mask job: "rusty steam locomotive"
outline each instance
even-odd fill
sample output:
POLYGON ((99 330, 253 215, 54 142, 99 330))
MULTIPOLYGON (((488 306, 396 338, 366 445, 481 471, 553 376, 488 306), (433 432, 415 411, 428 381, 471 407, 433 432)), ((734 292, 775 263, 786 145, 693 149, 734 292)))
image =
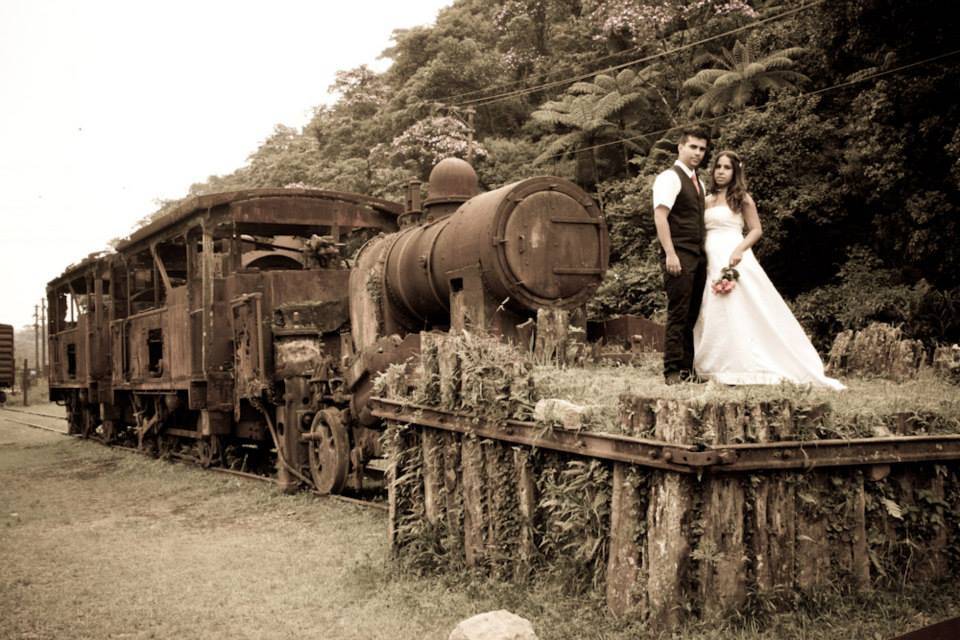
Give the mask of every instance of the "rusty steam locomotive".
POLYGON ((584 304, 602 280, 608 261, 607 229, 597 205, 575 184, 557 177, 530 178, 481 194, 474 169, 463 160, 445 159, 430 174, 426 200, 420 203, 420 184, 410 184, 405 205, 356 194, 305 189, 255 190, 198 196, 124 240, 114 253, 89 257, 49 283, 50 398, 66 405, 70 431, 110 442, 122 439, 150 452, 188 454, 204 465, 226 465, 274 475, 279 486, 287 492, 305 484, 327 493, 362 487, 365 468, 378 466, 380 426, 367 407, 376 374, 419 349, 419 331, 478 327, 509 336, 541 307, 576 308, 584 304))

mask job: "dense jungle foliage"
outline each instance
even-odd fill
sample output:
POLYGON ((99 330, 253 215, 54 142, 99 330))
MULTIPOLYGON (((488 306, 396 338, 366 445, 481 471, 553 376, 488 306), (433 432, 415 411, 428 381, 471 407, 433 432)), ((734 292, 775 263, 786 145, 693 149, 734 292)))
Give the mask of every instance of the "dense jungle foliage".
POLYGON ((749 186, 759 206, 765 234, 756 249, 759 259, 822 350, 840 329, 860 328, 873 319, 902 324, 907 335, 930 341, 960 341, 960 244, 957 239, 960 174, 960 107, 949 88, 960 86, 960 70, 947 0, 862 0, 791 2, 736 0, 455 0, 431 26, 396 31, 385 54, 394 64, 382 74, 363 67, 341 71, 331 88, 340 97, 331 106, 320 106, 303 130, 280 125, 239 170, 192 185, 190 195, 236 188, 297 185, 354 191, 399 200, 409 178, 425 179, 434 163, 447 155, 471 158, 486 189, 524 177, 547 173, 573 178, 602 202, 611 230, 612 268, 591 310, 596 316, 627 312, 657 317, 664 305, 649 192, 653 177, 672 163, 679 126, 701 122, 713 131, 712 149, 734 148, 744 157, 749 186))

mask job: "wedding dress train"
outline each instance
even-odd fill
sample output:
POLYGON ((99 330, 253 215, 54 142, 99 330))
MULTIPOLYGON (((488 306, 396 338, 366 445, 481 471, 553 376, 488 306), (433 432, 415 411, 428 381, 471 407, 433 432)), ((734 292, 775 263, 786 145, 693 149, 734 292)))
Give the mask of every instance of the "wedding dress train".
POLYGON ((821 359, 802 328, 757 261, 751 249, 744 252, 742 260, 736 267, 739 277, 733 290, 724 294, 715 294, 709 285, 720 277, 722 268, 728 265, 731 253, 743 239, 743 218, 724 205, 707 208, 705 212, 706 230, 707 280, 700 313, 694 329, 694 368, 702 378, 733 385, 760 384, 777 384, 783 381, 814 384, 839 390, 846 388, 839 381, 825 376, 821 359))

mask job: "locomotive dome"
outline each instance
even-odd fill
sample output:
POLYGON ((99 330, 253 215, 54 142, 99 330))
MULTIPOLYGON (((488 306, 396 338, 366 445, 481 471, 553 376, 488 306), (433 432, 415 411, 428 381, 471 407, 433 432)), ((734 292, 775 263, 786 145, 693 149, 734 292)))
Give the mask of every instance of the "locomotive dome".
POLYGON ((442 160, 432 169, 429 177, 427 198, 423 204, 428 205, 444 203, 463 203, 479 193, 477 173, 469 163, 459 158, 450 157, 442 160))

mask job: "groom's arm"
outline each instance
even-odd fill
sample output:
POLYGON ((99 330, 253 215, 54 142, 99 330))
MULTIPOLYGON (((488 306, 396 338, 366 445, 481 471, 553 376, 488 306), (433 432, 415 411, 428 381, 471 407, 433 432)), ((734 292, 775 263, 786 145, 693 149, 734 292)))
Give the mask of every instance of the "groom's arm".
POLYGON ((665 253, 666 259, 665 268, 670 275, 679 275, 682 269, 673 243, 668 221, 669 214, 681 187, 679 179, 675 172, 671 170, 657 176, 653 186, 654 219, 658 239, 665 253))
POLYGON ((676 275, 680 274, 682 269, 672 241, 672 237, 667 219, 670 209, 663 205, 655 207, 654 216, 658 240, 663 248, 666 255, 666 271, 672 275, 676 275))

